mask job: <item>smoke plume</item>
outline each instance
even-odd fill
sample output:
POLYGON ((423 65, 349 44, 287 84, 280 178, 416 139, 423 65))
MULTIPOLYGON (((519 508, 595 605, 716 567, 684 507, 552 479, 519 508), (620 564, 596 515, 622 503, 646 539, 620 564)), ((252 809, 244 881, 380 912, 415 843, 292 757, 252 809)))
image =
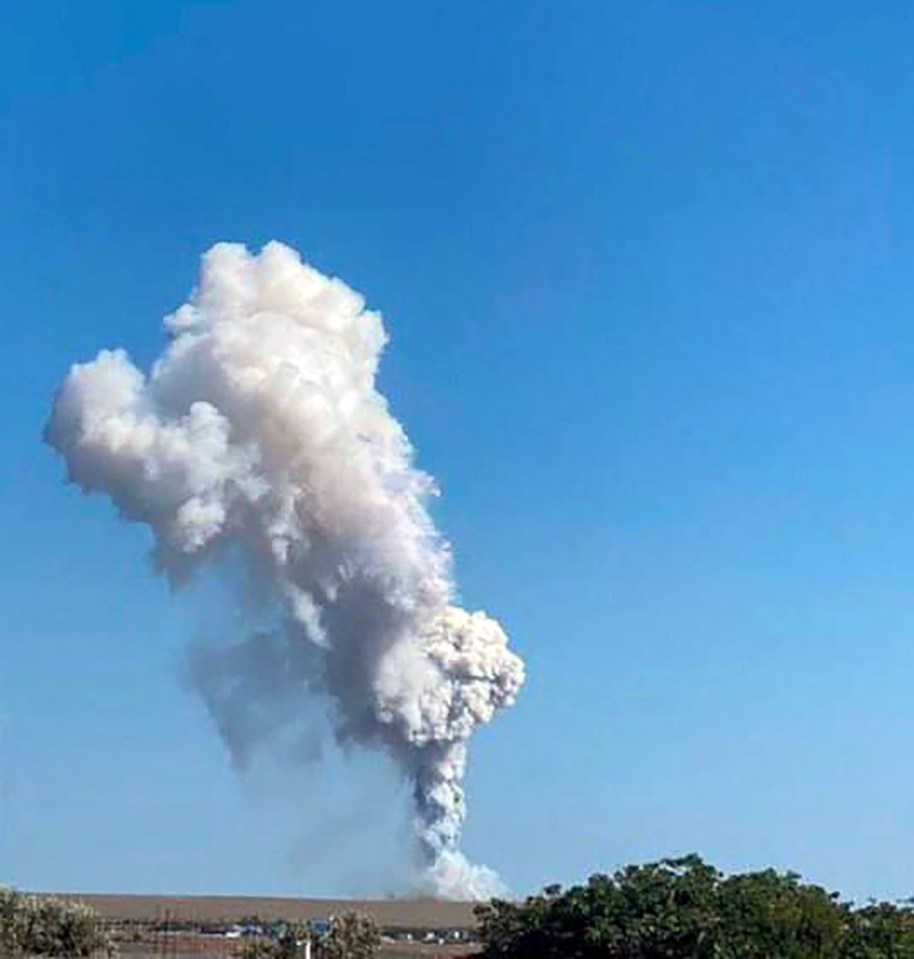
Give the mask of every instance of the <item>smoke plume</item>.
POLYGON ((106 493, 126 520, 148 524, 154 536, 154 567, 178 587, 205 566, 243 565, 245 589, 274 614, 273 622, 227 650, 197 649, 190 658, 193 676, 236 765, 243 767, 251 750, 293 723, 317 692, 328 694, 338 741, 385 749, 411 784, 423 888, 442 896, 479 899, 499 889, 494 872, 468 862, 458 849, 466 805, 462 785, 471 733, 513 702, 524 680, 524 668, 495 619, 456 607, 450 553, 425 508, 436 489, 431 478, 414 467, 411 444, 374 384, 386 334, 379 314, 365 310, 361 295, 304 263, 293 250, 274 241, 253 255, 241 245, 218 243, 204 255, 199 284, 189 301, 165 320, 170 342, 147 376, 120 350, 103 350, 92 362, 74 365, 58 392, 44 437, 66 460, 69 479, 85 491, 106 493))

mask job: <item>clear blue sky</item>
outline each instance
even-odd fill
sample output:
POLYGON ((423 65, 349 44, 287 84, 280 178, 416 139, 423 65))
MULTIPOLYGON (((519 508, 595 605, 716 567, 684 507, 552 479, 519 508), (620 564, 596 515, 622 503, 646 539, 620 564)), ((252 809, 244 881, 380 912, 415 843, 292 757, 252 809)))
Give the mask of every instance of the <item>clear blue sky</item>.
POLYGON ((4 435, 0 449, 3 609, 0 643, 0 878, 26 887, 183 892, 383 892, 396 884, 406 802, 384 764, 358 756, 293 773, 261 768, 246 782, 234 777, 199 705, 180 683, 181 654, 207 600, 173 599, 147 569, 145 531, 118 524, 110 507, 62 485, 61 465, 39 439, 54 389, 71 362, 119 344, 146 365, 163 345, 159 319, 188 293, 200 253, 215 240, 284 241, 366 293, 392 330, 382 385, 445 494, 436 514, 455 546, 465 601, 502 618, 530 667, 523 698, 474 743, 466 847, 522 892, 631 861, 696 850, 726 869, 784 865, 855 897, 914 893, 914 333, 914 15, 909 2, 514 0, 475 3, 264 0, 201 3, 34 0, 5 6, 0 34, 0 177, 4 435))

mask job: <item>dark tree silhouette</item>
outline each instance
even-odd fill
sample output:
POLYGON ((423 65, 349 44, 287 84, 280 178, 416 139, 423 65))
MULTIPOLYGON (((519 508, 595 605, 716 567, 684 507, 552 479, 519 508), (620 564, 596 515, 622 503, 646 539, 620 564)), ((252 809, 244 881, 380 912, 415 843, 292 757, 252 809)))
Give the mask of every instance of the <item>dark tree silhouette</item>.
POLYGON ((695 855, 625 868, 611 876, 595 875, 585 884, 564 891, 555 885, 519 904, 498 900, 476 909, 486 959, 738 959, 914 959, 914 910, 909 906, 884 903, 858 908, 840 901, 839 895, 802 881, 798 875, 770 870, 727 877, 695 855))

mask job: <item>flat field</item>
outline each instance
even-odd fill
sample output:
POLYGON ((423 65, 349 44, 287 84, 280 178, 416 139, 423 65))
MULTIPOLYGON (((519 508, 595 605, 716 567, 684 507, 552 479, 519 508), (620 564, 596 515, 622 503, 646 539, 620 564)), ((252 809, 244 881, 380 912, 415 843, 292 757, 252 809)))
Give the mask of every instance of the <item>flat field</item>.
POLYGON ((60 893, 63 898, 85 902, 92 907, 108 922, 160 923, 167 920, 173 923, 232 923, 252 916, 268 922, 280 920, 294 921, 321 920, 349 911, 370 915, 383 929, 402 928, 421 930, 452 929, 471 929, 474 925, 473 904, 451 901, 394 899, 380 900, 303 899, 287 897, 130 895, 104 894, 60 893))
POLYGON ((227 959, 238 956, 245 941, 228 937, 217 930, 247 921, 266 925, 281 920, 292 922, 328 919, 332 916, 352 911, 371 916, 386 933, 408 930, 412 933, 412 941, 386 936, 380 951, 380 959, 456 959, 472 955, 477 949, 471 942, 453 943, 440 940, 436 933, 471 930, 475 926, 472 904, 438 900, 359 900, 232 896, 192 896, 55 893, 63 898, 83 902, 95 909, 116 940, 122 959, 227 959))

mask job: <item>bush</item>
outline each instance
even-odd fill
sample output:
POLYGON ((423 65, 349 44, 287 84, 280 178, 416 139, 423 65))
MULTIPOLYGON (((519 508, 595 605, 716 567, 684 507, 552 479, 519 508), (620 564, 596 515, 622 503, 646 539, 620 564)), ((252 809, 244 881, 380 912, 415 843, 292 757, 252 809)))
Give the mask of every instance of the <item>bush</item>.
POLYGON ((20 957, 54 957, 58 959, 81 959, 99 954, 114 955, 113 946, 101 926, 97 914, 87 906, 50 897, 25 895, 14 890, 0 889, 0 954, 5 959, 20 957))
POLYGON ((278 948, 276 943, 259 940, 255 940, 249 942, 244 945, 240 953, 239 959, 277 959, 278 955, 278 948))
MULTIPOLYGON (((347 913, 330 920, 329 928, 326 934, 314 941, 313 954, 316 959, 373 959, 380 944, 380 932, 373 919, 353 913, 347 913)), ((308 926, 292 926, 288 927, 276 942, 254 941, 246 944, 242 951, 240 959, 295 959, 304 953, 300 943, 312 934, 308 926)))
POLYGON ((316 943, 316 959, 373 959, 380 944, 380 931, 375 922, 369 917, 350 912, 331 919, 328 933, 316 943))

